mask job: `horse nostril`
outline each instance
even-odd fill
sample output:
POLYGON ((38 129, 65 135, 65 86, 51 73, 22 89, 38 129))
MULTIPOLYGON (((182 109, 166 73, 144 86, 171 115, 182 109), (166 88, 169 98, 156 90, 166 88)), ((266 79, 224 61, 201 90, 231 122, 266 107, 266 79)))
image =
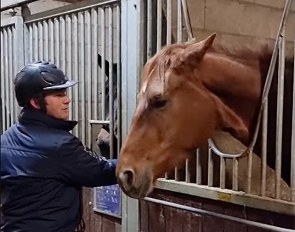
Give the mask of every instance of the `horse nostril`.
POLYGON ((135 179, 135 175, 133 170, 131 169, 126 169, 121 172, 119 176, 121 183, 125 189, 125 190, 129 191, 128 190, 132 188, 132 186, 134 183, 135 179))

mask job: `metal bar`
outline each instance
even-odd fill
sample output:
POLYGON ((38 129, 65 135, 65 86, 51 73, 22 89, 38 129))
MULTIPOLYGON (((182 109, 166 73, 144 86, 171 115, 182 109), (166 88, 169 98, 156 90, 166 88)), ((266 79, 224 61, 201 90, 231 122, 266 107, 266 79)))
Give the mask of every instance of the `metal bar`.
MULTIPOLYGON (((66 51, 65 63, 66 69, 66 74, 71 80, 73 79, 73 75, 72 71, 73 67, 72 65, 73 59, 72 60, 73 56, 72 48, 73 50, 72 31, 72 21, 70 15, 66 15, 65 20, 65 39, 67 42, 65 47, 66 51)), ((69 104, 69 117, 72 121, 73 119, 73 104, 69 104)), ((68 94, 70 100, 73 101, 73 88, 68 88, 68 94)))
POLYGON ((101 9, 100 17, 101 23, 101 30, 100 28, 101 34, 100 32, 101 36, 101 105, 102 119, 106 120, 106 111, 105 106, 106 98, 106 94, 105 90, 106 88, 105 81, 106 83, 105 71, 106 67, 105 66, 105 59, 106 61, 105 54, 105 47, 106 41, 105 37, 106 32, 105 31, 105 12, 103 8, 99 8, 101 9))
POLYGON ((225 174, 226 172, 225 168, 226 170, 226 162, 225 158, 221 157, 220 158, 220 188, 224 189, 225 188, 225 184, 226 176, 225 174))
POLYGON ((233 176, 232 181, 233 181, 232 185, 232 189, 235 191, 238 191, 238 160, 237 158, 233 158, 233 176))
MULTIPOLYGON (((60 63, 60 67, 62 70, 66 70, 66 32, 65 19, 64 17, 60 17, 59 19, 60 25, 60 50, 61 50, 59 55, 60 63)), ((68 41, 67 42, 68 44, 68 41)))
POLYGON ((276 132, 276 159, 275 166, 276 180, 275 184, 276 188, 276 198, 279 199, 280 197, 281 172, 282 158, 282 139, 283 129, 282 131, 283 125, 283 107, 284 83, 285 61, 285 42, 284 38, 285 32, 285 26, 282 31, 282 35, 279 40, 279 56, 278 77, 277 98, 277 111, 276 132))
POLYGON ((117 18, 116 20, 117 24, 117 36, 116 34, 117 40, 117 87, 117 142, 118 140, 117 149, 117 154, 119 155, 120 150, 122 141, 122 133, 121 135, 122 128, 121 121, 122 123, 122 118, 121 99, 122 90, 121 73, 121 42, 120 44, 121 38, 121 24, 120 5, 116 6, 117 18))
POLYGON ((200 185, 202 183, 201 179, 202 181, 202 175, 201 177, 202 169, 202 168, 200 160, 200 151, 198 148, 196 151, 196 184, 200 185))
POLYGON ((54 36, 55 34, 54 39, 54 60, 53 64, 54 62, 59 68, 60 66, 60 39, 59 41, 60 37, 60 27, 58 18, 54 18, 54 36))
POLYGON ((262 148, 261 167, 261 196, 265 196, 266 190, 266 177, 267 159, 267 135, 268 131, 267 127, 268 123, 268 97, 265 102, 265 105, 263 110, 262 133, 262 148))
POLYGON ((85 5, 80 7, 76 6, 80 4, 72 4, 67 6, 61 7, 51 10, 44 12, 39 13, 32 15, 26 17, 26 22, 24 23, 31 23, 37 21, 61 16, 67 14, 74 14, 72 13, 78 14, 78 13, 83 11, 88 10, 94 7, 101 7, 119 2, 121 1, 117 0, 113 0, 101 2, 97 2, 97 0, 92 0, 93 3, 89 3, 89 1, 85 1, 80 3, 83 4, 87 4, 85 5))
POLYGON ((92 41, 92 50, 91 48, 92 56, 92 74, 91 74, 93 82, 92 89, 92 97, 91 101, 93 101, 92 109, 93 107, 91 118, 96 119, 98 119, 98 63, 97 65, 98 57, 98 15, 97 8, 92 8, 91 11, 91 21, 92 41))
POLYGON ((180 43, 182 42, 182 16, 181 4, 181 0, 177 0, 177 42, 180 43))
POLYGON ((49 59, 49 32, 48 21, 44 20, 46 21, 43 21, 44 35, 44 58, 47 62, 49 59))
POLYGON ((247 187, 246 191, 247 193, 251 193, 251 189, 252 175, 252 152, 250 152, 247 157, 248 158, 247 162, 248 160, 247 175, 247 187))
POLYGON ((38 60, 44 60, 44 50, 43 52, 44 47, 43 44, 44 46, 43 30, 43 26, 41 21, 40 21, 37 23, 38 27, 37 25, 38 33, 38 51, 39 49, 38 56, 38 60))
POLYGON ((188 39, 191 40, 193 39, 193 35, 191 26, 189 14, 187 5, 186 0, 181 0, 182 4, 182 6, 184 17, 186 27, 188 36, 188 39))
POLYGON ((1 91, 1 99, 2 119, 2 129, 1 133, 3 133, 6 129, 6 116, 5 111, 6 113, 5 102, 5 92, 6 94, 5 87, 5 78, 3 78, 5 76, 4 68, 5 70, 4 61, 4 55, 3 51, 4 47, 4 34, 3 32, 4 28, 1 28, 1 32, 0 36, 1 40, 1 48, 2 48, 0 56, 1 56, 1 79, 0 77, 1 85, 0 87, 1 91))
POLYGON ((13 79, 14 79, 13 74, 14 76, 13 67, 14 66, 13 59, 13 35, 12 30, 14 26, 12 27, 13 26, 9 27, 8 28, 8 70, 9 76, 7 76, 8 80, 9 94, 9 105, 8 105, 10 108, 10 125, 12 125, 13 124, 15 120, 14 115, 14 108, 13 101, 14 97, 13 79))
MULTIPOLYGON (((291 145, 291 198, 294 203, 295 201, 295 72, 293 72, 293 98, 292 117, 292 128, 291 145)), ((295 70, 295 39, 294 41, 294 48, 293 46, 294 54, 294 63, 293 67, 295 70)))
POLYGON ((49 22, 49 47, 50 45, 49 52, 49 61, 53 63, 54 63, 54 34, 55 34, 54 30, 54 26, 53 19, 50 19, 49 22))
MULTIPOLYGON (((85 30, 84 26, 85 26, 84 12, 79 12, 78 15, 78 19, 79 25, 78 23, 79 37, 80 46, 79 49, 79 82, 80 80, 79 89, 79 102, 84 103, 85 101, 85 30)), ((79 133, 79 135, 84 145, 86 141, 86 132, 85 123, 84 123, 86 119, 85 116, 85 107, 83 107, 81 103, 79 108, 80 116, 79 121, 80 119, 82 123, 80 125, 79 129, 81 129, 79 133)))
POLYGON ((210 216, 220 218, 238 223, 247 225, 252 226, 258 228, 266 229, 271 231, 282 232, 294 232, 294 230, 275 226, 257 222, 248 220, 246 219, 235 217, 214 212, 193 207, 179 204, 167 201, 157 199, 148 197, 145 197, 144 200, 150 202, 160 204, 171 207, 179 209, 196 213, 201 214, 209 215, 210 216))
POLYGON ((152 58, 152 20, 153 22, 152 15, 153 10, 152 5, 152 0, 147 0, 147 58, 148 60, 151 56, 152 58))
POLYGON ((190 161, 191 163, 190 159, 186 159, 185 164, 185 181, 188 183, 192 182, 191 181, 191 174, 189 169, 190 165, 190 161))
POLYGON ((214 167, 212 155, 214 154, 212 154, 212 150, 210 147, 208 150, 208 186, 211 187, 213 186, 213 174, 214 176, 213 169, 214 167))
MULTIPOLYGON (((9 28, 4 28, 4 63, 5 76, 8 77, 9 77, 8 68, 8 59, 9 55, 8 48, 8 34, 7 29, 9 28)), ((10 120, 9 113, 10 115, 9 102, 9 90, 8 81, 6 81, 5 84, 5 97, 3 103, 6 107, 6 130, 10 125, 10 120)))
MULTIPOLYGON (((78 56, 79 50, 78 35, 79 37, 78 26, 78 15, 73 13, 72 18, 73 40, 73 55, 72 53, 73 59, 73 77, 75 81, 79 81, 79 60, 78 56)), ((79 86, 74 90, 73 88, 73 98, 74 102, 73 106, 74 118, 72 119, 79 121, 79 86)), ((77 127, 76 126, 73 130, 74 133, 77 137, 79 133, 79 128, 77 127)))
POLYGON ((33 38, 32 36, 33 40, 33 60, 34 62, 39 60, 39 56, 38 55, 39 51, 38 44, 38 30, 37 23, 33 23, 33 38))
MULTIPOLYGON (((92 109, 91 104, 91 96, 92 92, 91 91, 92 87, 92 83, 91 66, 91 50, 92 52, 91 45, 91 36, 92 32, 91 27, 91 16, 89 10, 88 10, 86 11, 85 12, 85 26, 86 26, 85 30, 85 34, 86 38, 85 39, 85 48, 86 52, 85 59, 86 57, 85 64, 85 69, 86 67, 85 74, 85 80, 84 80, 86 87, 85 86, 86 90, 85 96, 87 101, 82 103, 86 105, 86 118, 87 122, 91 117, 91 113, 92 109)), ((91 141, 92 143, 91 134, 91 128, 89 124, 88 123, 84 123, 86 127, 86 139, 86 143, 88 147, 91 147, 91 141)))
POLYGON ((109 66, 109 108, 110 126, 109 124, 110 130, 110 157, 113 158, 114 152, 113 147, 114 149, 114 96, 114 92, 113 85, 114 87, 113 72, 113 15, 112 6, 108 7, 108 38, 109 44, 108 48, 109 66))
POLYGON ((29 26, 28 24, 28 31, 29 37, 27 45, 28 51, 28 63, 32 62, 33 60, 33 28, 31 23, 29 26))
POLYGON ((171 0, 167 0, 167 12, 166 10, 167 14, 167 29, 166 34, 167 32, 166 39, 166 44, 169 45, 172 43, 172 7, 171 0))
POLYGON ((162 45, 162 0, 158 0, 157 3, 157 51, 159 51, 161 49, 162 45))

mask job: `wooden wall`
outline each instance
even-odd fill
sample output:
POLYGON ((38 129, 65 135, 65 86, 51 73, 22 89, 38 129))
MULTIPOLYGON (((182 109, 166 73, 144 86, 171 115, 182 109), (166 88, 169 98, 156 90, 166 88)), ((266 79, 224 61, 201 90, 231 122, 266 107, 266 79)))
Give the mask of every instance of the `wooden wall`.
POLYGON ((84 188, 83 191, 83 207, 84 209, 83 214, 83 218, 85 222, 86 227, 86 231, 84 232, 121 232, 121 219, 103 214, 99 213, 93 211, 93 189, 91 188, 84 188))
MULTIPOLYGON (((239 223, 225 220, 215 217, 199 214, 145 201, 141 200, 140 203, 141 208, 140 213, 140 231, 143 232, 219 232, 268 232, 268 230, 256 228, 239 223)), ((151 196, 155 198, 185 205, 227 215, 238 217, 272 225, 293 229, 295 229, 295 216, 278 214, 262 210, 255 209, 232 204, 225 202, 210 200, 187 195, 160 190, 156 190, 151 196)))

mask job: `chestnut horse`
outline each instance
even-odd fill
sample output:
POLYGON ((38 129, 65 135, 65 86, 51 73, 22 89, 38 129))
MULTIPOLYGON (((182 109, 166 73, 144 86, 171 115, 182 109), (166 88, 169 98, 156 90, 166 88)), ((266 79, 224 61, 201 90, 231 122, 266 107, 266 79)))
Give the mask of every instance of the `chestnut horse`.
MULTIPOLYGON (((131 124, 130 130, 125 142, 122 146, 116 172, 119 184, 125 193, 131 197, 140 198, 144 197, 152 191, 155 180, 169 171, 186 159, 191 152, 206 142, 208 138, 212 137, 217 130, 227 131, 246 145, 250 142, 257 118, 261 95, 268 69, 272 53, 272 46, 265 45, 256 51, 250 49, 246 49, 232 51, 221 46, 217 47, 212 45, 215 38, 215 33, 202 41, 183 44, 173 44, 162 49, 147 62, 142 72, 142 85, 138 97, 138 103, 131 124)), ((290 179, 290 157, 282 157, 287 159, 283 163, 282 171, 286 170, 288 183, 290 179)), ((283 119, 289 123, 289 130, 284 132, 284 136, 291 137, 291 118, 283 119)), ((283 156, 290 156, 290 145, 286 146, 283 156)), ((269 108, 273 108, 276 100, 269 103, 269 108)), ((275 153, 272 159, 268 158, 269 163, 274 162, 275 153)), ((274 113, 269 119, 277 118, 274 113)), ((291 95, 286 97, 291 102, 291 95)), ((271 127, 275 127, 275 120, 271 127)), ((291 138, 287 138, 290 144, 291 138)))

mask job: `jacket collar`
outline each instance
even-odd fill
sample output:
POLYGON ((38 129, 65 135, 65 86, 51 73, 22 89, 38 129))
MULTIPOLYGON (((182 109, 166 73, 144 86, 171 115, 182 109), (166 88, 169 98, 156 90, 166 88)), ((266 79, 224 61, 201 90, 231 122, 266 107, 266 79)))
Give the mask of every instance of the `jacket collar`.
POLYGON ((73 129, 77 124, 77 121, 72 121, 68 120, 66 121, 54 118, 41 111, 32 109, 24 108, 21 112, 19 118, 19 122, 22 124, 38 125, 42 126, 47 127, 69 131, 73 129))

